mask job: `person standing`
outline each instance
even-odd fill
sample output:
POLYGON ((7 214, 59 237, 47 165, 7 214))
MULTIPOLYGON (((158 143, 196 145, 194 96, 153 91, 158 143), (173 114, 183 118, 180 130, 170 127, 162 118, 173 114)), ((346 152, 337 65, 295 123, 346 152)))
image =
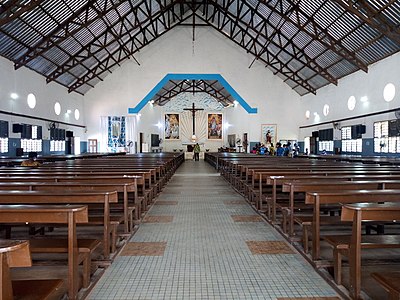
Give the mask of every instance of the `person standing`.
POLYGON ((193 150, 194 152, 194 157, 195 161, 199 161, 199 159, 200 147, 198 143, 195 144, 197 145, 195 145, 193 150))

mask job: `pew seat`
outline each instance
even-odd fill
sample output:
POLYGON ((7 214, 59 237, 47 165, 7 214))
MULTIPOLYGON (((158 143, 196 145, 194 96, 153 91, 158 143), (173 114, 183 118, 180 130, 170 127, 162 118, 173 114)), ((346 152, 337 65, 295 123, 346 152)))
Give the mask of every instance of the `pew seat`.
MULTIPOLYGON (((351 242, 351 235, 327 235, 322 237, 325 241, 329 243, 333 248, 334 277, 336 284, 342 284, 342 255, 348 256, 351 242)), ((363 235, 361 238, 361 245, 362 249, 373 249, 396 248, 400 248, 400 235, 363 235)))
POLYGON ((375 273, 372 273, 371 276, 380 284, 381 284, 384 289, 389 292, 389 299, 392 300, 398 300, 400 297, 400 272, 379 272, 375 273))
MULTIPOLYGON (((91 262, 91 258, 94 250, 98 248, 102 241, 95 239, 77 239, 78 245, 79 258, 78 263, 83 265, 82 282, 83 287, 85 288, 89 287, 90 282, 91 262)), ((30 247, 31 253, 68 253, 68 240, 61 238, 47 238, 43 239, 30 239, 30 247)))
POLYGON ((58 290, 62 287, 63 283, 62 279, 53 279, 49 280, 16 280, 12 281, 12 285, 14 300, 51 300, 60 299, 57 295, 58 290))

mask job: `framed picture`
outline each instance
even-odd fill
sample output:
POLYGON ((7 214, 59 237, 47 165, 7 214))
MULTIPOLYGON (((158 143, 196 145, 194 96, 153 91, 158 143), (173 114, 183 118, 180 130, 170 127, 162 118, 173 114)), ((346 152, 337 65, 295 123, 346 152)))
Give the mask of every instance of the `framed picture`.
POLYGON ((164 123, 164 133, 165 131, 164 139, 167 140, 179 140, 180 138, 180 131, 179 114, 175 113, 168 113, 170 114, 165 114, 164 123))
POLYGON ((207 122, 208 126, 207 125, 208 133, 208 139, 213 140, 221 140, 222 138, 222 125, 223 123, 222 114, 217 113, 215 114, 208 114, 207 122))
POLYGON ((261 143, 263 143, 265 145, 272 143, 273 143, 274 146, 276 146, 277 138, 277 125, 275 124, 262 124, 261 127, 261 143))

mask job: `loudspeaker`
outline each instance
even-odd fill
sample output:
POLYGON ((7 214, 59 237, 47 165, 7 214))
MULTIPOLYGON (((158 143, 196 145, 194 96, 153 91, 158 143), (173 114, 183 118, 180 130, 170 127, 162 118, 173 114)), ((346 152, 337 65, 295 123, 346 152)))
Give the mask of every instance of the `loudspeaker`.
POLYGON ((358 139, 362 138, 362 134, 365 134, 366 132, 366 127, 367 126, 359 124, 361 125, 355 125, 351 126, 351 138, 354 139, 358 139))
POLYGON ((312 133, 312 137, 318 137, 319 136, 319 132, 317 131, 313 131, 312 133))
POLYGON ((73 137, 73 131, 66 131, 65 133, 67 138, 73 137))
POLYGON ((37 126, 37 139, 40 140, 42 139, 42 126, 37 126))
POLYGON ((9 132, 8 121, 0 121, 0 136, 1 138, 5 138, 9 137, 9 132))
POLYGON ((23 156, 23 148, 16 148, 16 156, 23 156))
POLYGON ((22 124, 13 124, 13 133, 21 133, 23 128, 22 124))
POLYGON ((56 139, 55 136, 56 128, 52 128, 54 127, 50 128, 50 140, 55 140, 56 139))

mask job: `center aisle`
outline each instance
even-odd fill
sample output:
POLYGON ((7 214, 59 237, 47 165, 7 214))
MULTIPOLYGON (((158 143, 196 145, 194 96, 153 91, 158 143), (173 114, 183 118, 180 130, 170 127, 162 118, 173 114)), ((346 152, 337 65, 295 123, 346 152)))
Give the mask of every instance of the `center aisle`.
POLYGON ((335 292, 298 253, 293 250, 276 231, 259 216, 229 185, 211 166, 204 162, 186 161, 177 171, 159 196, 135 235, 108 269, 90 294, 89 299, 116 299, 120 300, 147 299, 289 299, 309 299, 314 296, 318 299, 340 299, 335 292))

